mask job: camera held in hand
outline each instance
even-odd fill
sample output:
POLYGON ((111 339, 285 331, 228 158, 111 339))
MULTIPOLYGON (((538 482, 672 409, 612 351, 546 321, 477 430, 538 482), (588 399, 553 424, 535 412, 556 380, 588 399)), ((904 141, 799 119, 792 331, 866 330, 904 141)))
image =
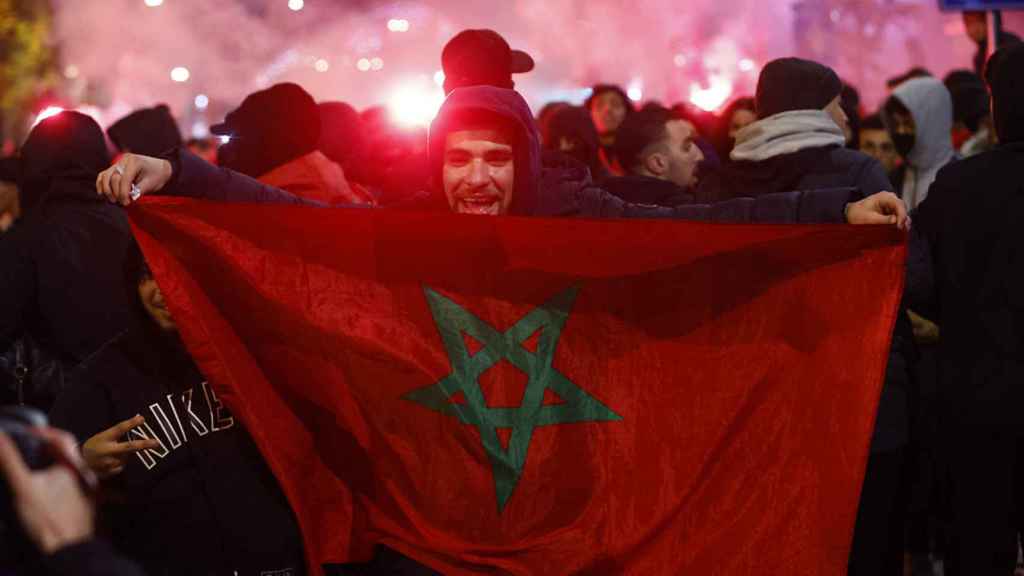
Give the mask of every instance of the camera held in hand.
MULTIPOLYGON (((33 470, 43 469, 53 464, 54 459, 44 440, 32 433, 31 428, 47 426, 47 418, 43 413, 35 409, 22 406, 0 407, 0 431, 8 435, 17 447, 27 466, 33 470)), ((38 554, 25 534, 13 505, 12 495, 5 479, 0 475, 0 540, 3 544, 0 548, 0 568, 18 566, 38 554)))

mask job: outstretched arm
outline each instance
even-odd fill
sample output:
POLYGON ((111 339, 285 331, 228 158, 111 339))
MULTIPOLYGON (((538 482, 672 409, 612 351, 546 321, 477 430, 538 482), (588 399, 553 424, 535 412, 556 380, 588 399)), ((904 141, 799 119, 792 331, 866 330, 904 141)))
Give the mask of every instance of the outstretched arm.
POLYGON ((296 204, 323 207, 321 203, 304 199, 229 169, 214 166, 183 149, 178 149, 165 158, 156 158, 126 153, 115 165, 100 173, 97 179, 97 192, 112 202, 127 206, 143 195, 158 194, 221 201, 263 203, 296 204))

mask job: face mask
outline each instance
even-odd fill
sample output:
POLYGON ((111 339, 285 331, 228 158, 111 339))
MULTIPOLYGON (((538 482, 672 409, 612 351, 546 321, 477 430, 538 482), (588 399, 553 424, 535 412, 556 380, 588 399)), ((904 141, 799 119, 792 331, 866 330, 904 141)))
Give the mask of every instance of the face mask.
POLYGON ((913 149, 915 144, 915 134, 892 134, 891 137, 896 150, 902 158, 907 158, 913 149))

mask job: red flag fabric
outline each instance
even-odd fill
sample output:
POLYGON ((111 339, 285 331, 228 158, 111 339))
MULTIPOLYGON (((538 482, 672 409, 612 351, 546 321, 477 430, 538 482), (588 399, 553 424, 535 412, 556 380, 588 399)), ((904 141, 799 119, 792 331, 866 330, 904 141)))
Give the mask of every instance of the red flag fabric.
POLYGON ((190 351, 225 402, 251 432, 287 494, 302 527, 310 565, 368 559, 372 545, 382 543, 446 574, 844 574, 874 417, 903 280, 904 237, 890 227, 721 225, 667 221, 532 219, 148 199, 129 211, 135 232, 190 351))

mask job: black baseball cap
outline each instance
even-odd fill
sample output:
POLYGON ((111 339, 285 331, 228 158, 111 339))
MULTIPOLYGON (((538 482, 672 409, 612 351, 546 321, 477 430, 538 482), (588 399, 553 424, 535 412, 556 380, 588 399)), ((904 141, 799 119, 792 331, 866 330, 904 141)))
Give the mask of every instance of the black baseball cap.
POLYGON ((460 32, 447 43, 442 52, 442 68, 445 75, 444 89, 446 94, 456 88, 477 85, 488 85, 510 89, 515 87, 510 75, 532 71, 535 65, 533 58, 524 51, 512 49, 506 40, 498 33, 489 29, 468 29, 460 32))

